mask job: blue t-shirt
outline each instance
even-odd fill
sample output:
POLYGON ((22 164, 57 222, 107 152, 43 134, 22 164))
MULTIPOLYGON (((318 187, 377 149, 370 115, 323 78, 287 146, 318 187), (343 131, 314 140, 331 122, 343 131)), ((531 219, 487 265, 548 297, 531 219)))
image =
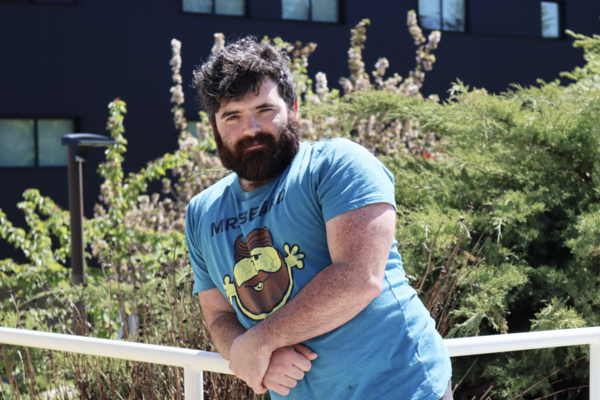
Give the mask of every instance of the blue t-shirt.
MULTIPOLYGON (((303 142, 294 160, 281 175, 248 193, 241 188, 236 174, 231 174, 192 199, 189 206, 186 221, 186 236, 195 279, 193 294, 218 287, 233 306, 242 325, 248 328, 280 309, 292 298, 318 273, 331 264, 324 223, 340 214, 373 203, 389 203, 395 207, 393 176, 380 161, 360 145, 345 139, 335 139, 314 143, 303 142)), ((319 355, 312 363, 312 368, 285 399, 425 399, 438 400, 444 394, 451 376, 449 355, 430 315, 406 279, 395 240, 385 270, 381 294, 353 319, 338 328, 303 343, 319 355)), ((284 398, 271 391, 272 399, 284 398)))

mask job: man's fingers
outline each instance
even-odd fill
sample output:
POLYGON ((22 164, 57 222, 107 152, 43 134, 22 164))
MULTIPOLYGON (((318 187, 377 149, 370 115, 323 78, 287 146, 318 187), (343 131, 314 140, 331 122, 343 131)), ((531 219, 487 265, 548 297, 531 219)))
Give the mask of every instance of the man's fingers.
MULTIPOLYGON (((270 364, 262 381, 262 385, 275 392, 283 396, 287 396, 290 392, 290 388, 296 387, 298 381, 304 378, 305 372, 309 370, 311 366, 311 362, 304 355, 297 351, 295 347, 288 346, 279 349, 274 352, 271 357, 270 364)), ((309 355, 310 355, 306 348, 300 349, 305 346, 299 346, 298 349, 309 355)))
MULTIPOLYGON (((304 370, 303 370, 298 367, 294 365, 293 365, 285 371, 285 376, 292 378, 295 380, 300 380, 304 378, 305 374, 304 370)), ((286 385, 286 386, 291 387, 291 386, 286 385)))
MULTIPOLYGON (((269 389, 264 385, 264 381, 263 383, 246 381, 246 384, 251 387, 253 391, 257 394, 262 394, 266 393, 269 389)), ((239 379, 244 380, 244 379, 236 375, 239 379)))
POLYGON ((274 391, 280 395, 285 396, 287 396, 290 392, 290 388, 287 387, 282 385, 274 385, 273 387, 269 387, 269 389, 274 391))
MULTIPOLYGON (((270 363, 262 382, 263 386, 281 395, 286 396, 290 393, 290 388, 296 387, 298 381, 304 378, 305 372, 311 370, 311 361, 318 356, 304 345, 295 345, 281 348, 272 353, 270 363)), ((257 394, 262 392, 255 391, 257 394)))
POLYGON ((308 371, 310 370, 312 365, 309 359, 307 358, 303 355, 295 351, 292 361, 293 366, 303 371, 308 371))
POLYGON ((284 386, 290 388, 297 386, 297 379, 292 378, 288 376, 278 376, 276 377, 271 377, 267 378, 263 381, 263 385, 270 389, 275 390, 274 388, 278 386, 284 386))
MULTIPOLYGON (((299 353, 307 359, 311 361, 317 358, 317 354, 315 353, 307 347, 299 344, 297 344, 293 346, 293 347, 296 352, 299 353)), ((309 365, 309 369, 305 369, 305 371, 309 371, 310 367, 309 365)))
POLYGON ((294 348, 290 347, 279 349, 275 355, 271 360, 271 363, 267 371, 267 375, 271 373, 282 376, 288 376, 296 380, 304 378, 304 371, 308 371, 311 366, 311 362, 306 357, 299 353, 294 348))
MULTIPOLYGON (((256 386, 258 387, 252 387, 253 391, 257 394, 263 394, 267 392, 268 390, 269 389, 261 384, 259 385, 256 386)), ((289 394, 289 391, 288 392, 289 394)))

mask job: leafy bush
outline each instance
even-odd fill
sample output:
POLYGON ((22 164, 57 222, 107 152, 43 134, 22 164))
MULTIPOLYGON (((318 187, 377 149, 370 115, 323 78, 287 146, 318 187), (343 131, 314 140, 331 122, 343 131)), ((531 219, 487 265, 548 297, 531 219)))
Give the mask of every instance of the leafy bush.
MULTIPOLYGON (((436 58, 432 55, 442 36, 434 31, 426 41, 411 11, 406 21, 417 48, 417 66, 404 80, 397 74, 386 78, 387 59, 379 59, 370 79, 362 59, 368 19, 352 29, 349 56, 350 77, 339 80, 345 94, 328 88, 327 77, 319 72, 314 83, 307 75, 308 56, 317 49, 315 44, 288 43, 276 37, 272 42, 290 55, 295 87, 302 104, 300 116, 305 139, 316 140, 342 136, 357 141, 379 156, 395 176, 399 215, 396 235, 409 279, 436 320, 438 331, 447 337, 572 328, 599 325, 600 188, 598 181, 600 162, 600 37, 576 36, 575 46, 584 48, 586 65, 563 75, 575 82, 566 86, 557 81, 526 88, 516 85, 506 92, 495 95, 457 83, 451 86, 449 99, 441 103, 436 95, 424 100, 419 91, 436 58)), ((174 85, 171 90, 175 128, 179 131, 179 150, 152 162, 144 170, 125 176, 121 166, 126 148, 123 124, 126 103, 118 99, 110 104, 109 130, 118 143, 110 148, 99 172, 104 178, 101 204, 96 205, 94 218, 84 222, 89 256, 98 259, 105 269, 90 271, 88 288, 69 288, 64 262, 70 251, 69 215, 34 190, 27 191, 19 207, 25 212, 29 231, 13 227, 0 210, 0 236, 22 250, 31 262, 21 265, 11 260, 0 260, 1 285, 14 287, 13 297, 4 306, 5 319, 15 326, 31 324, 37 312, 50 317, 36 320, 38 329, 66 329, 74 323, 68 312, 77 302, 89 305, 84 320, 88 335, 113 338, 117 327, 131 315, 155 315, 132 340, 211 349, 211 344, 200 324, 198 302, 179 291, 189 289, 189 268, 182 259, 172 257, 165 262, 165 252, 182 253, 185 210, 189 199, 227 173, 219 163, 206 114, 202 112, 195 136, 188 132, 182 106, 180 42, 173 40, 172 68, 174 85), (183 341, 171 340, 163 325, 185 320, 198 330, 177 327, 183 341), (160 284, 180 302, 163 304, 149 290, 160 284), (56 293, 47 304, 23 313, 22 307, 46 296, 49 290, 56 293), (162 179, 164 193, 147 195, 148 181, 162 179), (154 326, 159 308, 168 318, 154 326), (147 326, 153 326, 154 336, 147 335, 147 326)), ((455 398, 491 397, 508 398, 552 392, 574 395, 586 386, 588 348, 572 347, 454 359, 454 378, 458 385, 455 398)), ((98 386, 106 393, 122 388, 122 397, 146 389, 155 396, 165 395, 168 385, 144 375, 160 369, 113 362, 115 373, 110 380, 96 375, 83 377, 72 371, 92 370, 105 361, 66 355, 72 360, 59 380, 72 382, 79 394, 98 386), (145 389, 135 386, 140 376, 150 380, 145 389)), ((250 396, 249 390, 234 378, 214 375, 206 377, 207 395, 219 398, 235 392, 250 396)), ((5 360, 0 363, 12 377, 27 370, 24 362, 5 360)), ((180 372, 163 370, 172 391, 180 381, 180 372)), ((224 37, 216 33, 213 53, 224 46, 224 37)), ((17 389, 16 379, 11 379, 13 394, 17 389)), ((45 355, 30 349, 33 358, 45 355)), ((34 370, 38 377, 49 370, 34 370)))
MULTIPOLYGON (((190 295, 193 283, 188 258, 177 249, 163 255, 164 270, 147 280, 141 261, 130 255, 127 272, 119 272, 111 263, 102 266, 103 279, 98 279, 94 285, 85 284, 72 287, 43 285, 43 290, 29 302, 22 302, 20 296, 9 292, 13 308, 2 316, 2 326, 39 330, 70 334, 76 331, 81 335, 103 337, 168 346, 215 351, 207 335, 198 301, 190 295), (92 323, 87 313, 96 315, 92 323), (85 311, 80 307, 85 304, 85 311)), ((155 399, 173 398, 182 400, 184 394, 183 372, 180 368, 50 351, 3 346, 0 349, 0 363, 8 381, 7 389, 15 399, 26 393, 33 398, 48 397, 59 399, 77 398, 96 399, 136 398, 155 399)), ((213 399, 248 398, 253 396, 250 388, 232 376, 205 372, 205 395, 213 399)))
MULTIPOLYGON (((411 225, 402 235, 417 247, 403 252, 407 271, 419 281, 436 265, 447 273, 454 266, 453 274, 467 276, 465 268, 472 267, 469 278, 456 282, 462 293, 451 315, 455 318, 448 336, 465 336, 484 333, 574 328, 600 325, 599 306, 600 263, 598 258, 599 206, 598 169, 600 165, 600 90, 598 68, 600 37, 588 38, 576 34, 576 46, 584 48, 587 65, 563 76, 575 79, 575 83, 562 87, 558 81, 527 88, 515 85, 505 93, 490 96, 485 90, 468 88, 459 81, 452 86, 449 100, 442 104, 421 101, 374 90, 357 92, 335 107, 321 107, 325 115, 345 116, 347 121, 376 113, 388 113, 389 119, 414 120, 424 129, 432 131, 441 137, 433 157, 415 157, 411 154, 383 160, 397 177, 397 201, 411 211, 411 225), (459 252, 451 253, 453 242, 461 234, 447 235, 465 229, 463 242, 458 241, 459 252), (414 256, 425 255, 420 263, 414 256), (461 260, 463 268, 455 270, 461 260), (462 252, 464 259, 455 260, 462 252)), ((560 348, 520 353, 501 354, 485 357, 485 364, 471 373, 473 384, 485 377, 492 396, 514 398, 534 385, 528 394, 564 390, 566 384, 578 389, 586 385, 587 364, 574 362, 587 354, 587 348, 560 348), (562 383, 554 387, 548 378, 556 369, 561 371, 551 378, 562 383)), ((455 373, 467 367, 455 364, 455 373)))

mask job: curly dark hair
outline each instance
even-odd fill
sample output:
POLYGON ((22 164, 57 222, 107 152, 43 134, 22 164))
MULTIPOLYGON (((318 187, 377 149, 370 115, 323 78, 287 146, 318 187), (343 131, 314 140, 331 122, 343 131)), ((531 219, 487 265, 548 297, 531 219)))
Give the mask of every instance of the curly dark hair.
POLYGON ((193 86, 199 90, 199 98, 210 119, 214 124, 216 114, 221 106, 232 100, 241 100, 251 91, 258 94, 262 84, 267 77, 271 78, 277 85, 280 95, 284 100, 288 108, 292 109, 296 99, 290 70, 288 66, 289 58, 285 52, 279 50, 273 45, 269 43, 259 43, 255 37, 247 37, 228 44, 216 54, 212 55, 204 64, 194 71, 193 86))

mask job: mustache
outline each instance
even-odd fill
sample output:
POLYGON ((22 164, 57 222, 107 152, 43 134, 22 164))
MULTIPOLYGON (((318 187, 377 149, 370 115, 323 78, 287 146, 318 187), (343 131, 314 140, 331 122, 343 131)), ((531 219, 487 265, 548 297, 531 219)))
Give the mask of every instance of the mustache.
POLYGON ((274 146, 276 144, 275 137, 271 134, 267 133, 263 131, 259 131, 256 135, 249 137, 243 138, 236 144, 235 149, 239 154, 244 150, 250 147, 258 144, 263 145, 270 147, 274 146))

